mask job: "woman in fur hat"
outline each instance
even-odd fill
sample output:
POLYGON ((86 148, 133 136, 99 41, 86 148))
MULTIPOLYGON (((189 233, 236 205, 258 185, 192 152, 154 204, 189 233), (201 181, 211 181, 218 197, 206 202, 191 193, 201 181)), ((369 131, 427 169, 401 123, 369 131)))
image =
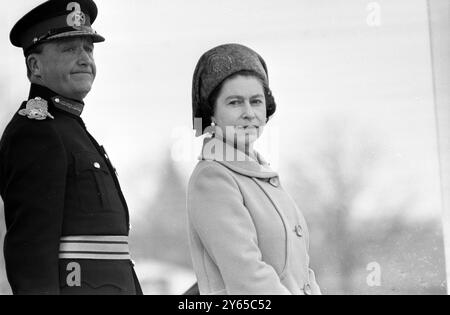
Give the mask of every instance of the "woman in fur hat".
POLYGON ((292 199, 284 190, 277 174, 253 148, 253 144, 260 136, 266 123, 275 112, 276 105, 270 90, 266 64, 256 52, 244 46, 236 44, 228 44, 214 48, 203 55, 198 62, 193 79, 193 120, 197 135, 208 134, 213 135, 205 139, 200 159, 189 181, 187 206, 192 260, 201 294, 263 295, 282 294, 321 294, 314 273, 309 267, 309 233, 304 217, 292 199))

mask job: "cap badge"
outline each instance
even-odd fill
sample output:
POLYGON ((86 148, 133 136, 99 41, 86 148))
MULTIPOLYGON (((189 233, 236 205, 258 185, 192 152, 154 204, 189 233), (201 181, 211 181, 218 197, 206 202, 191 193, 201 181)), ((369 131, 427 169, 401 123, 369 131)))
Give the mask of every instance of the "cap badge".
POLYGON ((67 10, 72 12, 68 14, 66 21, 68 26, 72 27, 75 29, 81 29, 83 25, 84 26, 86 22, 86 18, 84 13, 81 10, 80 4, 76 2, 70 2, 67 6, 67 10))
POLYGON ((50 119, 54 119, 54 118, 48 111, 48 102, 39 97, 35 97, 37 98, 31 99, 26 103, 26 108, 19 111, 19 115, 23 116, 27 116, 30 119, 40 120, 44 120, 48 117, 52 118, 50 119))

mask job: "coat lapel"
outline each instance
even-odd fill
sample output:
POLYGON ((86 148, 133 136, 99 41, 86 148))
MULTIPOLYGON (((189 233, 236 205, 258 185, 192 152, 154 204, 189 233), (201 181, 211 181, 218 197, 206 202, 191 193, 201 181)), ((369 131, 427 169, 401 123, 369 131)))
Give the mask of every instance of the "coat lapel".
POLYGON ((237 150, 232 146, 221 140, 216 138, 206 138, 204 141, 201 157, 202 160, 212 160, 217 162, 232 170, 233 171, 246 176, 264 179, 269 179, 275 177, 279 177, 277 173, 271 169, 269 165, 258 152, 257 154, 258 162, 241 151, 237 150))

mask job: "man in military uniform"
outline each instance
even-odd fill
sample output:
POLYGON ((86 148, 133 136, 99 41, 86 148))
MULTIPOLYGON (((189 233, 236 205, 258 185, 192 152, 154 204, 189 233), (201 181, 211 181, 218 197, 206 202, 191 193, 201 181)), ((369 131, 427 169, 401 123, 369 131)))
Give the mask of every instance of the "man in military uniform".
POLYGON ((105 40, 90 27, 97 15, 97 8, 93 0, 50 0, 32 10, 16 23, 10 34, 12 44, 23 49, 31 85, 28 101, 23 102, 7 127, 0 142, 0 193, 3 199, 7 232, 4 245, 4 253, 8 279, 14 294, 142 294, 134 269, 128 247, 129 220, 128 209, 113 167, 105 151, 89 133, 80 117, 84 106, 83 100, 90 90, 95 77, 96 71, 93 55, 94 44, 105 40))

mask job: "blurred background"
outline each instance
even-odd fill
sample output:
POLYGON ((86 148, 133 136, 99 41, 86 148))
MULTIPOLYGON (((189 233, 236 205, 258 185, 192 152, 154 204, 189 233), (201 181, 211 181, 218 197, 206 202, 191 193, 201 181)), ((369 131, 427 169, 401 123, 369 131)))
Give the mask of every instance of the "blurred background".
MULTIPOLYGON (((271 86, 278 105, 277 111, 259 142, 258 149, 279 173, 284 187, 294 198, 304 213, 310 226, 312 267, 325 294, 446 294, 445 260, 441 216, 441 198, 427 7, 426 0, 262 0, 169 0, 96 0, 100 13, 93 27, 108 40, 95 46, 97 77, 92 91, 85 100, 86 106, 82 116, 89 130, 106 149, 117 169, 132 217, 132 252, 145 294, 181 294, 195 281, 189 254, 186 226, 185 196, 188 179, 197 161, 202 139, 195 139, 191 126, 191 80, 196 63, 203 52, 219 44, 235 42, 249 46, 261 54, 268 64, 271 86)), ((27 99, 29 86, 22 51, 9 44, 9 30, 23 14, 42 1, 38 0, 17 0, 0 4, 3 17, 0 21, 0 107, 0 131, 4 128, 22 101, 27 99)), ((0 262, 0 293, 10 294, 2 256, 0 262)), ((0 234, 4 237, 3 209, 1 205, 0 234)))

